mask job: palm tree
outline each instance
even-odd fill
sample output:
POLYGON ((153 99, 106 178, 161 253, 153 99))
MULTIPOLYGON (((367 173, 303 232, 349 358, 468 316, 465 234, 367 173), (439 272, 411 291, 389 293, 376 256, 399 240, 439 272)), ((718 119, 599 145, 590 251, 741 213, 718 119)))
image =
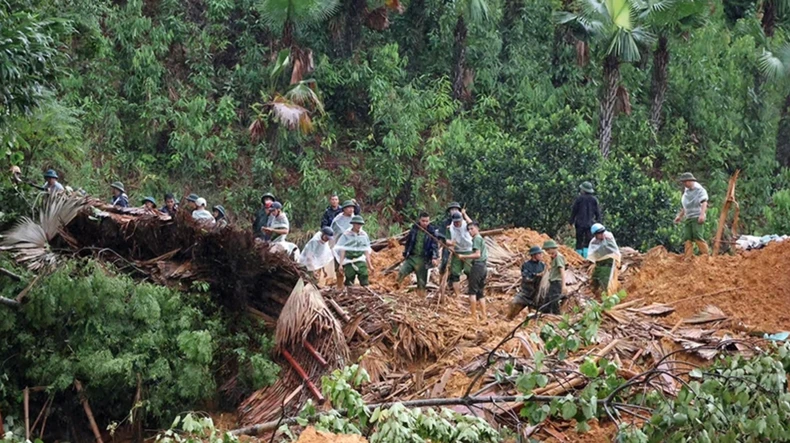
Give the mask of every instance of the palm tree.
POLYGON ((603 58, 603 82, 600 101, 599 132, 599 147, 604 158, 608 157, 610 151, 612 135, 612 125, 615 114, 615 107, 620 87, 620 62, 638 62, 641 57, 638 47, 651 43, 654 39, 645 26, 639 24, 637 0, 580 0, 576 6, 579 12, 558 12, 555 17, 559 23, 571 25, 580 40, 588 41, 603 58))
POLYGON ((703 26, 707 20, 708 5, 702 0, 647 0, 641 6, 642 10, 640 15, 650 26, 651 30, 657 34, 658 40, 657 45, 653 53, 653 69, 651 87, 651 97, 650 120, 652 126, 657 131, 662 123, 662 110, 666 94, 668 81, 669 45, 670 38, 674 36, 683 36, 693 29, 703 26))
POLYGON ((258 10, 265 24, 276 31, 281 31, 281 40, 280 44, 282 48, 290 48, 294 46, 294 33, 296 29, 325 21, 337 11, 339 4, 338 0, 261 0, 258 4, 258 10))
POLYGON ((454 99, 460 99, 468 95, 465 85, 466 67, 466 42, 468 34, 468 27, 467 22, 473 25, 478 25, 488 20, 489 10, 489 6, 486 0, 460 0, 453 2, 456 9, 457 19, 454 31, 454 58, 455 62, 453 70, 453 81, 452 86, 454 99))
POLYGON ((762 2, 762 11, 761 24, 763 31, 767 37, 773 37, 775 32, 777 18, 784 15, 790 5, 788 0, 766 0, 762 2))
MULTIPOLYGON (((790 42, 774 51, 771 51, 767 49, 763 49, 759 61, 759 68, 761 72, 767 79, 779 82, 784 83, 784 87, 790 89, 790 42)), ((775 157, 778 163, 784 167, 790 167, 790 91, 788 91, 781 107, 776 142, 776 150, 775 157)))

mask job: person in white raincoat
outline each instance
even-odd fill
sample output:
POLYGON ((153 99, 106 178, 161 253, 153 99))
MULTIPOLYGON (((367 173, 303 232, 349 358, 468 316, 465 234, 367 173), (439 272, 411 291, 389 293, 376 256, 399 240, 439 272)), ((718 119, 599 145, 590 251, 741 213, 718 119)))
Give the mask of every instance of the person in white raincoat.
MULTIPOLYGON (((333 230, 334 236, 330 245, 333 246, 345 232, 351 228, 351 221, 354 216, 354 213, 356 206, 351 200, 347 200, 342 205, 342 212, 337 215, 333 220, 330 227, 333 230)), ((342 289, 344 284, 344 274, 342 265, 337 260, 334 265, 337 289, 342 289)))
POLYGON ((472 238, 467 229, 467 224, 463 214, 457 212, 452 215, 452 223, 447 230, 447 245, 453 247, 454 255, 453 253, 450 263, 450 273, 448 281, 456 296, 460 296, 460 277, 462 272, 468 275, 471 270, 471 262, 461 260, 458 256, 472 253, 472 238))
POLYGON ((330 245, 330 242, 333 238, 334 234, 331 228, 325 227, 314 234, 310 241, 306 244, 302 252, 298 263, 306 268, 309 273, 313 273, 317 270, 321 269, 334 259, 330 245))
POLYGON ((619 267, 621 259, 621 254, 613 234, 607 230, 602 224, 596 223, 591 227, 591 231, 593 238, 589 244, 588 255, 587 259, 595 263, 595 267, 592 276, 592 289, 595 294, 599 295, 603 292, 610 294, 616 291, 617 284, 616 271, 619 267))
POLYGON ((268 238, 270 242, 285 242, 287 234, 289 233, 290 227, 289 221, 287 215, 282 210, 283 207, 281 203, 275 201, 271 206, 271 212, 269 219, 268 226, 262 228, 262 231, 269 236, 268 238))
POLYGON ((352 285, 358 277, 360 286, 367 286, 369 283, 369 273, 373 271, 371 259, 371 251, 370 240, 367 234, 362 228, 364 224, 364 219, 357 215, 352 217, 351 224, 352 227, 341 235, 338 239, 334 247, 334 253, 337 260, 343 267, 346 285, 352 285))

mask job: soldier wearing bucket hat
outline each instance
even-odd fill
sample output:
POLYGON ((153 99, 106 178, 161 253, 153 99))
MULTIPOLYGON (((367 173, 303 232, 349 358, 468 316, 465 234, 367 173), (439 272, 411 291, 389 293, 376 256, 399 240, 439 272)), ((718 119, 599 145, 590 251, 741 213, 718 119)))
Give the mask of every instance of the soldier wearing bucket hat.
POLYGON ((371 251, 370 240, 367 234, 362 228, 365 223, 362 216, 356 215, 351 218, 351 228, 344 232, 338 239, 335 245, 334 250, 338 263, 343 267, 344 275, 345 285, 350 286, 358 279, 360 286, 369 286, 369 275, 373 270, 371 259, 371 251))
POLYGON ((153 210, 157 207, 155 199, 151 196, 146 196, 142 201, 143 208, 149 210, 153 210))
POLYGON ((225 208, 221 205, 217 205, 212 208, 212 212, 218 227, 223 228, 228 225, 228 221, 227 221, 225 208))
POLYGON ((59 182, 59 177, 55 170, 49 168, 44 174, 45 183, 43 189, 47 192, 52 194, 53 193, 60 192, 64 191, 64 187, 59 182))
POLYGON ((273 194, 269 192, 265 192, 261 197, 261 208, 256 213, 255 219, 253 223, 253 233, 256 238, 267 239, 267 233, 262 229, 265 228, 270 227, 270 222, 273 221, 270 217, 271 211, 271 206, 274 202, 275 198, 273 194))
POLYGON ((574 226, 576 231, 576 252, 586 259, 588 246, 591 239, 590 228, 595 222, 601 222, 601 214, 598 201, 594 194, 595 192, 593 186, 590 182, 586 181, 579 186, 580 193, 576 198, 572 206, 570 224, 574 226))
POLYGON ((697 181, 693 174, 689 172, 684 172, 678 177, 678 181, 683 184, 684 189, 681 201, 682 207, 680 211, 674 220, 676 224, 682 224, 682 231, 684 243, 684 251, 686 260, 694 256, 694 244, 696 244, 701 255, 708 255, 708 246, 705 240, 704 231, 704 225, 706 221, 706 214, 708 206, 708 193, 697 181))
POLYGON ((544 252, 541 247, 536 245, 531 247, 528 253, 530 258, 522 264, 521 269, 522 282, 520 291, 513 299, 510 304, 507 319, 511 320, 522 311, 526 306, 535 309, 539 307, 536 302, 539 291, 540 283, 546 269, 546 265, 543 261, 543 256, 544 252))
MULTIPOLYGON (((330 227, 336 216, 343 212, 343 208, 340 204, 339 196, 336 194, 332 194, 329 199, 330 204, 326 209, 321 220, 321 227, 330 227)), ((355 199, 351 199, 343 203, 352 203, 354 206, 354 215, 359 215, 361 212, 361 208, 355 199)))
POLYGON ((551 259, 551 263, 549 267, 549 286, 546 299, 544 304, 549 304, 545 309, 546 313, 560 314, 560 299, 567 291, 565 285, 565 269, 567 265, 564 256, 559 252, 557 243, 553 240, 548 240, 543 243, 543 248, 549 255, 551 259))
POLYGON ((111 204, 114 206, 125 208, 129 206, 128 196, 126 195, 125 190, 123 183, 116 181, 111 184, 112 194, 111 204))
POLYGON ((266 239, 273 242, 284 242, 290 230, 290 224, 287 216, 283 211, 283 205, 279 202, 276 201, 271 204, 269 218, 266 226, 262 228, 266 239))

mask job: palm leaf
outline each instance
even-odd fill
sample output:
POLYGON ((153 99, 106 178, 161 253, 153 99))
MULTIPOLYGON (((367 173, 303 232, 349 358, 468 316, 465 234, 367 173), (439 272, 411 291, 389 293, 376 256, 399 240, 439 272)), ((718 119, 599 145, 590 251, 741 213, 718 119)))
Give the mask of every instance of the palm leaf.
POLYGON ((297 27, 301 27, 310 25, 321 22, 332 16, 339 9, 339 4, 338 0, 260 0, 257 4, 257 9, 264 24, 277 31, 281 31, 286 21, 290 19, 293 24, 297 27))
POLYGON ((278 96, 270 104, 274 118, 278 122, 290 130, 298 130, 303 133, 308 133, 312 131, 312 122, 308 110, 303 107, 298 105, 283 97, 278 96))
MULTIPOLYGON (((763 49, 758 61, 758 67, 763 76, 771 80, 776 80, 784 78, 788 72, 788 66, 785 62, 788 60, 783 60, 781 56, 781 52, 776 53, 763 49)), ((790 51, 790 47, 787 46, 783 47, 784 52, 790 51)))
POLYGON ((322 103, 313 89, 309 87, 309 84, 315 82, 312 80, 304 80, 293 86, 285 95, 285 97, 294 103, 306 107, 311 107, 317 109, 320 113, 324 114, 324 108, 322 103))
POLYGON ((86 203, 84 198, 71 198, 62 193, 56 194, 45 194, 38 216, 38 222, 23 216, 12 229, 3 235, 3 240, 0 244, 0 250, 10 251, 17 262, 26 264, 29 269, 36 270, 56 264, 57 256, 51 251, 50 243, 59 233, 61 229, 70 223, 86 203))
POLYGON ((489 14, 489 9, 488 5, 487 0, 466 0, 467 12, 469 18, 471 22, 476 23, 481 23, 488 20, 489 14))

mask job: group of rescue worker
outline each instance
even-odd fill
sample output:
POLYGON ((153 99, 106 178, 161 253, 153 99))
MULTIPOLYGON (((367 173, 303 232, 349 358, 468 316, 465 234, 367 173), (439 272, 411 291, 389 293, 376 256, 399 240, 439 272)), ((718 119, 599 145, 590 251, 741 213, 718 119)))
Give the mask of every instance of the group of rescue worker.
MULTIPOLYGON (((418 294, 426 297, 429 269, 438 267, 441 278, 446 278, 453 294, 459 298, 461 274, 467 275, 470 311, 474 320, 487 318, 484 288, 487 275, 488 248, 480 232, 480 224, 471 219, 459 203, 453 202, 447 208, 446 215, 437 228, 427 212, 421 212, 407 235, 398 277, 399 286, 409 274, 415 273, 418 294)), ((321 227, 306 244, 296 260, 311 274, 334 265, 338 287, 369 284, 372 268, 370 238, 363 228, 365 221, 361 214, 361 207, 354 198, 341 203, 338 194, 332 194, 320 222, 321 227)), ((570 224, 575 228, 577 254, 595 264, 592 275, 592 291, 598 295, 609 291, 622 257, 614 236, 602 223, 602 214, 592 183, 584 181, 579 187, 579 193, 571 208, 570 224)), ((548 313, 559 314, 561 299, 568 293, 565 283, 566 261, 555 240, 547 240, 541 245, 533 245, 528 252, 529 258, 521 266, 521 287, 508 308, 507 319, 513 319, 526 307, 548 313), (549 255, 548 266, 543 254, 549 255)), ((691 173, 685 172, 677 178, 684 188, 680 210, 674 221, 681 225, 686 259, 693 257, 695 244, 702 255, 709 254, 704 232, 708 202, 708 193, 691 173)), ((181 209, 172 193, 164 195, 164 206, 158 207, 154 197, 146 196, 141 201, 141 208, 173 216, 182 210, 187 210, 195 221, 222 228, 228 225, 226 209, 221 205, 214 205, 210 213, 205 198, 190 193, 181 209)), ((282 205, 271 192, 261 196, 261 207, 253 221, 253 235, 262 241, 285 244, 291 226, 282 205)), ((51 169, 43 174, 45 181, 44 186, 32 185, 41 190, 50 193, 71 191, 60 184, 57 172, 51 169)), ((131 206, 123 184, 117 180, 111 184, 111 204, 120 207, 131 206)), ((14 176, 19 180, 19 169, 14 168, 14 176)))

